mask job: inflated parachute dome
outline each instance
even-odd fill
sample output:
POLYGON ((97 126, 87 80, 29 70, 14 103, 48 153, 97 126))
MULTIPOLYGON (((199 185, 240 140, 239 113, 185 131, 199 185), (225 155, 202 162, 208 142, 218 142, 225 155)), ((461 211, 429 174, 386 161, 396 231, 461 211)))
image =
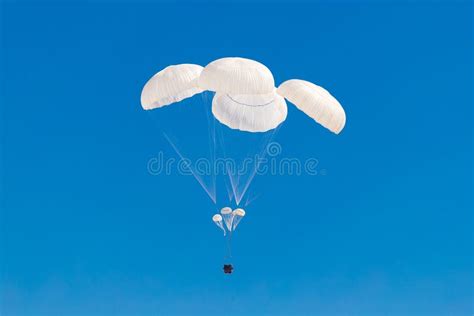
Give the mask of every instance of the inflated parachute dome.
POLYGON ((293 104, 300 110, 324 127, 337 134, 341 132, 344 127, 346 119, 344 110, 338 101, 325 89, 307 81, 297 79, 293 79, 283 82, 277 89, 271 72, 265 65, 250 59, 235 57, 231 58, 222 58, 214 61, 203 67, 193 64, 186 64, 174 65, 167 67, 156 74, 145 84, 141 96, 142 109, 149 110, 175 103, 207 90, 215 93, 212 103, 212 113, 217 120, 230 128, 248 132, 265 132, 276 128, 287 118, 287 107, 285 99, 293 104))

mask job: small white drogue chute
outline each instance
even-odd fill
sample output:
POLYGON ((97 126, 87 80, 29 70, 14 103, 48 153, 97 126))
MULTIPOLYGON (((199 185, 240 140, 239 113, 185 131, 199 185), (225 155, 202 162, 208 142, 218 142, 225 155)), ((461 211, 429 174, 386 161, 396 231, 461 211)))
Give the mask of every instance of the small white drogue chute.
POLYGON ((325 89, 310 82, 297 79, 294 79, 283 82, 277 89, 277 93, 295 105, 300 110, 312 118, 317 122, 334 133, 339 134, 344 127, 346 120, 345 111, 337 100, 325 89))
POLYGON ((220 212, 224 221, 225 224, 229 232, 232 230, 232 224, 233 218, 232 209, 229 207, 223 207, 220 212))
POLYGON ((224 235, 226 235, 226 231, 225 226, 230 234, 231 233, 236 230, 237 226, 245 215, 245 211, 241 208, 238 208, 232 211, 231 207, 225 207, 221 209, 220 214, 216 214, 211 218, 217 226, 224 230, 224 235))
POLYGON ((178 65, 171 65, 160 71, 151 78, 145 85, 142 91, 141 98, 142 109, 149 110, 157 108, 181 101, 203 91, 198 85, 198 80, 201 74, 203 67, 195 64, 182 64, 178 65))
POLYGON ((219 214, 215 214, 212 218, 213 222, 219 227, 223 230, 224 234, 224 237, 226 234, 226 230, 225 230, 222 218, 223 217, 219 214))
POLYGON ((237 208, 237 209, 233 211, 233 216, 232 231, 235 231, 236 228, 242 219, 245 215, 245 211, 243 209, 239 208, 237 208))

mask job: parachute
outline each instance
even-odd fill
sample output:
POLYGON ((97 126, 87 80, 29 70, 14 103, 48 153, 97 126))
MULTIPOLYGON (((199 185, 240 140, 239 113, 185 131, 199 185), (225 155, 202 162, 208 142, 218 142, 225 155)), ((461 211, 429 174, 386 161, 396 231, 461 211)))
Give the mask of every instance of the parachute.
MULTIPOLYGON (((268 143, 272 138, 280 125, 286 120, 288 112, 286 100, 291 103, 316 122, 335 134, 339 134, 345 126, 346 116, 343 107, 327 90, 308 81, 297 79, 286 80, 276 88, 272 73, 267 67, 258 61, 237 57, 216 59, 204 67, 194 64, 182 64, 169 66, 155 74, 145 85, 141 94, 141 106, 146 110, 161 108, 190 98, 197 94, 209 91, 214 94, 210 105, 205 105, 210 117, 208 121, 213 129, 217 126, 234 131, 240 135, 271 135, 264 138, 263 144, 268 143)), ((218 209, 214 190, 206 189, 203 181, 193 174, 214 202, 219 213, 212 215, 212 220, 223 232, 228 241, 229 259, 231 255, 230 239, 246 213, 239 205, 256 173, 257 164, 245 181, 240 174, 236 176, 228 169, 229 181, 226 185, 229 193, 229 202, 236 204, 234 210, 229 206, 218 209)), ((209 139, 211 147, 224 143, 225 137, 217 137, 213 131, 209 139)), ((232 273, 233 266, 227 263, 224 267, 225 273, 232 273)), ((181 156, 174 144, 167 138, 175 150, 181 156)), ((238 147, 236 143, 232 142, 232 148, 238 147)), ((215 154, 215 149, 209 151, 215 154)))
POLYGON ((199 87, 198 82, 203 67, 198 65, 190 64, 182 64, 169 66, 154 75, 145 85, 142 91, 141 98, 141 102, 143 109, 150 110, 181 101, 194 95, 204 91, 199 87))
POLYGON ((327 90, 312 83, 304 80, 293 79, 283 82, 278 88, 277 93, 285 98, 296 106, 300 110, 312 118, 317 122, 331 131, 337 134, 341 132, 345 124, 346 118, 344 110, 340 104, 327 90))
POLYGON ((204 67, 192 64, 184 64, 168 66, 152 77, 144 86, 141 96, 141 102, 143 109, 150 110, 181 101, 194 95, 207 90, 216 93, 212 102, 212 113, 219 122, 230 128, 248 132, 263 132, 274 129, 287 119, 287 110, 286 99, 307 115, 326 128, 337 134, 341 132, 345 125, 346 119, 344 110, 338 101, 325 89, 307 81, 296 79, 292 79, 284 82, 276 89, 271 71, 261 63, 250 59, 234 57, 215 60, 204 67))
POLYGON ((225 207, 221 209, 220 214, 213 215, 212 219, 217 226, 221 228, 224 232, 224 237, 227 232, 231 233, 235 231, 238 225, 241 220, 245 215, 245 211, 240 208, 233 210, 229 207, 225 207), (224 227, 223 223, 225 223, 226 230, 224 227))
POLYGON ((238 227, 237 226, 241 220, 245 215, 245 211, 243 209, 239 208, 235 210, 234 210, 232 214, 233 214, 232 229, 232 231, 236 231, 234 230, 238 227))
POLYGON ((265 132, 274 129, 286 119, 287 113, 287 108, 286 103, 282 97, 273 92, 266 94, 244 95, 235 95, 216 93, 212 103, 212 112, 216 119, 223 124, 233 129, 249 132, 265 132))
POLYGON ((226 226, 229 231, 232 231, 232 224, 233 218, 232 209, 229 207, 225 207, 221 209, 220 214, 221 214, 223 219, 226 226))
POLYGON ((213 222, 220 228, 223 230, 224 234, 224 236, 226 235, 226 231, 223 225, 223 219, 221 215, 217 214, 215 214, 212 218, 213 222))
POLYGON ((232 94, 265 94, 274 91, 274 80, 271 71, 264 65, 256 61, 244 58, 235 58, 222 58, 209 63, 203 70, 199 79, 199 85, 202 89, 216 92, 232 94))

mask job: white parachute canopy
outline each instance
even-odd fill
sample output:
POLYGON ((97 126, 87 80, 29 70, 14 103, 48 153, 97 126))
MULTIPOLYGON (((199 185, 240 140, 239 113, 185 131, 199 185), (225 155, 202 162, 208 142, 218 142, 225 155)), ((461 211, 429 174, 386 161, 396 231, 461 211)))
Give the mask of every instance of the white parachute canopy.
POLYGON ((275 128, 286 119, 287 111, 286 103, 283 98, 275 93, 274 80, 272 73, 266 66, 254 60, 243 58, 223 58, 212 62, 204 68, 199 79, 199 85, 203 89, 217 92, 213 99, 212 110, 213 114, 218 121, 232 129, 236 129, 249 132, 265 132, 275 128))
POLYGON ((219 227, 223 230, 224 234, 224 236, 226 235, 226 231, 223 225, 222 216, 218 214, 215 214, 212 218, 213 222, 219 227))
POLYGON ((169 66, 154 75, 145 85, 142 91, 141 98, 142 109, 149 110, 157 108, 181 101, 203 91, 198 85, 198 81, 203 67, 195 64, 182 64, 169 66))
POLYGON ((225 227, 227 227, 227 231, 231 232, 235 231, 242 218, 245 216, 245 212, 242 208, 238 208, 233 211, 230 207, 225 207, 221 209, 220 214, 215 214, 212 218, 213 222, 224 231, 224 235, 226 235, 225 227), (226 224, 224 228, 223 222, 226 224))
POLYGON ((282 83, 277 90, 278 93, 296 106, 300 110, 312 118, 317 122, 334 133, 339 134, 344 127, 346 120, 345 111, 337 100, 325 89, 310 82, 296 79, 292 79, 282 83))
POLYGON ((235 231, 236 227, 237 227, 241 220, 245 215, 245 211, 243 209, 239 208, 237 208, 237 209, 233 211, 233 223, 232 230, 235 231))
POLYGON ((272 73, 266 66, 254 60, 236 57, 219 59, 210 63, 205 67, 193 64, 186 64, 174 65, 167 67, 152 77, 145 85, 142 91, 141 100, 142 107, 146 110, 158 108, 172 103, 181 101, 205 90, 216 92, 212 104, 212 113, 218 121, 230 128, 248 132, 264 132, 274 129, 282 123, 287 117, 287 106, 283 97, 324 127, 337 134, 345 127, 346 117, 344 110, 338 101, 327 91, 323 88, 307 81, 296 79, 285 81, 276 90, 272 73))
POLYGON ((225 94, 217 92, 213 99, 212 106, 212 112, 216 119, 225 125, 233 129, 250 132, 265 132, 275 128, 285 120, 287 115, 287 108, 286 103, 283 98, 274 92, 266 94, 244 95, 237 95, 225 94))
POLYGON ((228 230, 231 231, 232 229, 232 224, 233 218, 232 209, 229 207, 223 207, 220 212, 228 230))
POLYGON ((250 59, 234 57, 232 58, 222 58, 209 63, 203 70, 199 80, 199 85, 202 89, 221 93, 240 94, 265 94, 274 91, 274 79, 272 74, 268 68, 259 62, 250 59))

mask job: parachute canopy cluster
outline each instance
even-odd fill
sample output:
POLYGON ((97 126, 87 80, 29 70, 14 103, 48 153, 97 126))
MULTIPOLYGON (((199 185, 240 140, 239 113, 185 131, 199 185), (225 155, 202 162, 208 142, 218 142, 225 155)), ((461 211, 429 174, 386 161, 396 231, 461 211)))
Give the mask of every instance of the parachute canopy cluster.
POLYGON ((224 231, 224 237, 228 231, 230 233, 234 231, 237 227, 241 220, 245 215, 245 211, 240 208, 233 210, 229 207, 225 207, 221 209, 220 214, 215 214, 212 218, 213 222, 224 231))
POLYGON ((180 101, 207 90, 215 93, 212 103, 212 113, 217 120, 230 128, 250 132, 263 132, 271 130, 280 125, 287 117, 287 107, 285 99, 292 103, 299 109, 324 127, 337 134, 341 132, 345 124, 346 118, 344 110, 338 101, 325 89, 307 81, 296 79, 285 81, 276 89, 272 72, 264 65, 252 59, 236 58, 221 58, 210 63, 205 67, 193 64, 186 64, 174 65, 167 67, 156 74, 146 83, 142 91, 141 102, 143 109, 149 110, 165 106, 180 101))

